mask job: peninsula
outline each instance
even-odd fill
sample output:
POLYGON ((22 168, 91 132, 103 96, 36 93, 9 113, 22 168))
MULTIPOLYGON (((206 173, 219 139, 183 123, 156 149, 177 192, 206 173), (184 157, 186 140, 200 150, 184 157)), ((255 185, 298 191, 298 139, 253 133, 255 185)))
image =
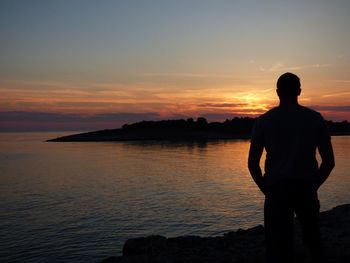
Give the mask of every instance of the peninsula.
MULTIPOLYGON (((47 140, 53 142, 80 142, 117 141, 150 140, 186 141, 193 140, 207 140, 230 139, 246 139, 250 138, 251 132, 255 119, 247 117, 228 119, 223 122, 213 122, 209 123, 205 118, 200 117, 195 120, 192 117, 186 120, 182 119, 176 120, 146 121, 123 125, 120 129, 108 129, 89 132, 70 135, 47 140)), ((332 136, 341 135, 350 135, 350 123, 346 121, 339 122, 327 121, 328 126, 332 136)))

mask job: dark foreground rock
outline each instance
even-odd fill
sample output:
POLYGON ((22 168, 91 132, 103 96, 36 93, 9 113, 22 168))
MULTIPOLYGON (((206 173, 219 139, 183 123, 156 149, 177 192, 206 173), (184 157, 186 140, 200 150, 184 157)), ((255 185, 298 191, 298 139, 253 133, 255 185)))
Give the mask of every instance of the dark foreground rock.
MULTIPOLYGON (((171 238, 166 238, 162 236, 154 236, 132 239, 128 240, 123 247, 123 256, 117 257, 111 257, 104 260, 100 263, 159 263, 163 262, 168 263, 192 262, 197 263, 217 262, 244 263, 260 263, 264 262, 264 229, 262 225, 245 230, 240 230, 215 237, 209 237, 187 236, 171 238)), ((350 204, 335 207, 332 210, 321 213, 321 230, 325 245, 328 262, 340 263, 350 262, 350 204)), ((302 245, 298 224, 296 222, 296 262, 307 262, 307 255, 302 245)))

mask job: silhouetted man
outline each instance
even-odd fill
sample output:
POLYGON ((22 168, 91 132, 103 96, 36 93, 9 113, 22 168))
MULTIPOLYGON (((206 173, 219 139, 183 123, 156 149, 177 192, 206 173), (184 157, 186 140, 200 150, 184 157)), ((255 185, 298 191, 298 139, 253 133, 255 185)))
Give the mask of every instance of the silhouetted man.
POLYGON ((277 91, 280 101, 279 106, 270 110, 258 118, 253 128, 248 163, 249 170, 254 180, 265 196, 264 216, 267 263, 280 263, 293 262, 294 243, 293 236, 294 212, 301 225, 304 243, 310 253, 312 262, 324 262, 324 255, 321 240, 318 220, 320 207, 317 195, 317 190, 325 181, 334 167, 334 158, 331 140, 325 121, 319 113, 298 104, 298 97, 301 93, 299 77, 291 73, 285 73, 277 80, 277 91), (266 151, 265 174, 263 177, 259 164, 264 147, 266 151), (319 151, 322 161, 319 167, 316 158, 316 148, 319 151))

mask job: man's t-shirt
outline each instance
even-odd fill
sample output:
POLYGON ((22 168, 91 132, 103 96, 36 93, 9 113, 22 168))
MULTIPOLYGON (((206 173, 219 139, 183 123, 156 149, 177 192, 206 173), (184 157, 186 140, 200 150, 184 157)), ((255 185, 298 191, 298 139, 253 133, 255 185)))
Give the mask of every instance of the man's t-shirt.
POLYGON ((252 143, 264 146, 266 151, 265 172, 265 181, 266 185, 272 185, 279 182, 284 182, 287 180, 306 180, 315 183, 317 179, 318 163, 316 159, 316 150, 319 145, 326 140, 330 140, 330 136, 325 122, 320 113, 299 105, 288 107, 277 107, 270 110, 258 118, 254 126, 252 134, 252 143))

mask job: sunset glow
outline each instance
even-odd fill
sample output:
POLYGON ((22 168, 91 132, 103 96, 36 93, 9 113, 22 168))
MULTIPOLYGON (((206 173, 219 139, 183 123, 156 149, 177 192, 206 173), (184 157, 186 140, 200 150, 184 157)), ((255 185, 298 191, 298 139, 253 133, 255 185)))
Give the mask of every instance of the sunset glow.
POLYGON ((125 123, 148 120, 183 118, 204 116, 211 121, 220 121, 238 116, 257 116, 279 103, 275 90, 277 77, 285 72, 290 71, 300 76, 302 84, 300 103, 323 113, 326 119, 339 120, 350 120, 350 40, 349 23, 350 2, 341 0, 331 1, 231 1, 149 1, 142 2, 110 1, 99 3, 92 1, 14 1, 2 1, 0 12, 1 43, 0 56, 0 130, 73 129, 100 129, 118 127, 125 123))

